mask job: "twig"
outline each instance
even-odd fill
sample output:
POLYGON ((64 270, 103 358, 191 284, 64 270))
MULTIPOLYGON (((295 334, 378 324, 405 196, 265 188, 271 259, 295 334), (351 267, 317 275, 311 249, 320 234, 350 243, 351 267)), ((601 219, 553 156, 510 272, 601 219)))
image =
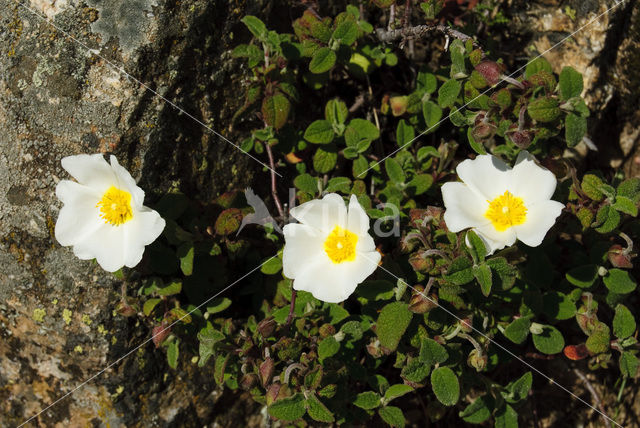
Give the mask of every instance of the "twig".
POLYGON ((365 100, 364 95, 361 94, 357 96, 354 103, 348 110, 350 113, 354 113, 356 111, 363 105, 365 100))
POLYGON ((383 28, 376 28, 376 35, 381 42, 389 43, 401 38, 420 38, 436 31, 453 38, 459 39, 465 42, 471 40, 475 47, 480 48, 476 41, 471 37, 457 30, 442 24, 427 24, 392 30, 386 30, 383 28))
POLYGON ((595 389, 584 374, 578 369, 574 367, 573 372, 583 381, 587 389, 589 390, 596 405, 600 411, 604 423, 607 428, 611 428, 611 425, 608 419, 602 415, 606 415, 605 411, 599 396, 595 389))
POLYGON ((290 310, 286 321, 286 325, 290 324, 292 320, 294 315, 295 303, 297 294, 296 290, 292 288, 292 293, 290 306, 290 310))
POLYGON ((271 147, 268 141, 267 143, 266 141, 265 146, 268 156, 270 165, 271 183, 271 187, 272 195, 274 199, 280 217, 284 219, 284 211, 282 207, 281 203, 277 194, 276 183, 275 166, 274 159, 271 147))

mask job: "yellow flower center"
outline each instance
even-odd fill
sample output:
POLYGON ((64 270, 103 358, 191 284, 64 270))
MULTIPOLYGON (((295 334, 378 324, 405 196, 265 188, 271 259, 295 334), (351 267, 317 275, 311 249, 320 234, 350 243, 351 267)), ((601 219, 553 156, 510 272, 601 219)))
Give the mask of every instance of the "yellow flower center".
POLYGON ((112 186, 104 193, 104 194, 101 200, 97 203, 96 207, 99 207, 101 212, 100 217, 105 220, 105 223, 115 226, 121 225, 132 219, 133 216, 131 206, 131 194, 125 191, 112 186))
POLYGON ((333 263, 338 264, 347 261, 351 261, 355 260, 356 252, 356 245, 358 241, 358 236, 348 230, 344 229, 337 225, 328 236, 324 243, 324 250, 333 263))
POLYGON ((491 201, 489 201, 489 207, 485 213, 484 216, 490 220, 497 231, 502 232, 513 226, 519 225, 525 222, 526 218, 527 209, 524 204, 522 199, 513 195, 508 190, 502 195, 497 197, 491 201))

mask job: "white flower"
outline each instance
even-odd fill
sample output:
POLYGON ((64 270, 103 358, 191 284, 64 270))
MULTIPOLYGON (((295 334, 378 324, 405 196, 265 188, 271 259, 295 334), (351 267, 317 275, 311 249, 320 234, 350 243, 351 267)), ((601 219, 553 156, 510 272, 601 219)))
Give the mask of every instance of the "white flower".
POLYGON ((311 292, 315 298, 326 302, 337 303, 346 300, 354 291, 358 285, 374 272, 381 258, 380 254, 376 250, 374 240, 369 234, 369 218, 359 203, 355 195, 351 196, 347 212, 342 196, 332 193, 326 195, 320 200, 309 201, 291 210, 291 214, 301 224, 288 224, 282 229, 286 240, 283 255, 283 271, 285 276, 293 280, 293 289, 311 292))
POLYGON ((495 251, 514 244, 517 239, 532 247, 540 245, 548 231, 553 225, 564 207, 562 203, 550 199, 556 189, 556 179, 553 173, 535 163, 535 157, 523 150, 518 156, 513 169, 493 155, 481 155, 472 160, 466 160, 460 163, 456 170, 462 182, 449 182, 442 185, 442 193, 446 211, 443 217, 447 226, 453 233, 471 227, 485 242, 489 255, 495 251))
POLYGON ((73 246, 73 252, 81 260, 95 259, 105 271, 114 272, 124 266, 134 267, 141 261, 145 246, 153 242, 161 233, 165 226, 165 222, 156 211, 143 206, 144 191, 138 187, 129 172, 119 165, 115 157, 110 156, 110 166, 101 154, 88 155, 84 154, 62 158, 62 167, 78 181, 61 180, 56 188, 56 195, 64 204, 59 214, 55 229, 55 237, 62 246, 73 246))

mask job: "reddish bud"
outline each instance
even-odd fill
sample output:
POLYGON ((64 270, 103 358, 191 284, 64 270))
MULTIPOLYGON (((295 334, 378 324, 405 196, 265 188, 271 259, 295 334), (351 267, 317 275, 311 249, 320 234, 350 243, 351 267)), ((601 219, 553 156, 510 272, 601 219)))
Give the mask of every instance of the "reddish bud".
POLYGON ((625 254, 622 245, 615 244, 609 249, 608 254, 608 258, 610 262, 614 267, 619 268, 633 268, 630 254, 625 254))
POLYGON ((532 139, 532 134, 528 131, 522 131, 516 130, 516 131, 508 134, 513 143, 519 147, 519 148, 524 149, 528 148, 531 143, 532 139))
POLYGON ((409 310, 414 313, 423 314, 438 306, 437 300, 437 296, 433 294, 427 298, 423 293, 423 286, 416 286, 411 298, 409 302, 409 310))
POLYGON ((336 330, 334 326, 330 324, 323 324, 319 329, 319 335, 323 338, 334 335, 336 332, 336 330))
POLYGON ((489 138, 493 135, 494 127, 488 124, 481 123, 473 127, 472 131, 472 135, 475 140, 480 141, 489 138))
POLYGON ((259 369, 260 378, 263 386, 267 386, 270 382, 273 376, 274 368, 274 360, 270 358, 266 358, 264 362, 260 364, 259 369))
POLYGON ((408 104, 408 96, 396 96, 390 98, 389 102, 393 116, 397 117, 402 115, 406 112, 408 104))
POLYGON ((158 348, 161 344, 171 332, 171 328, 163 323, 156 326, 152 329, 152 338, 154 345, 158 348))
POLYGON ((417 252, 412 254, 409 258, 409 262, 415 271, 425 273, 432 269, 434 264, 432 258, 424 257, 422 252, 417 252))
POLYGON ((461 320, 460 323, 461 330, 466 333, 469 333, 473 331, 472 324, 473 326, 473 315, 469 315, 461 320))
POLYGON ((273 383, 275 384, 270 385, 266 393, 266 403, 268 406, 270 405, 278 399, 279 393, 281 389, 281 384, 277 383, 273 383))
POLYGON ((269 317, 270 318, 263 319, 257 326, 258 331, 265 339, 271 336, 274 332, 277 324, 273 318, 269 317))
POLYGON ((585 358, 589 356, 590 354, 585 344, 580 344, 578 345, 569 345, 564 348, 563 352, 566 357, 572 360, 580 360, 585 358))
POLYGON ((136 315, 138 311, 136 306, 134 305, 129 304, 127 301, 121 300, 118 304, 116 308, 117 312, 121 315, 127 317, 128 317, 136 315))
POLYGON ((367 352, 373 357, 376 358, 380 358, 383 354, 382 349, 381 349, 379 340, 376 339, 366 345, 367 352))
POLYGON ((249 390, 256 386, 258 382, 258 378, 255 374, 251 373, 252 374, 246 374, 241 378, 240 383, 240 387, 245 390, 249 390))
POLYGON ((475 70, 481 75, 482 75, 489 85, 493 86, 500 82, 503 71, 501 65, 493 61, 486 60, 481 62, 475 66, 475 70))

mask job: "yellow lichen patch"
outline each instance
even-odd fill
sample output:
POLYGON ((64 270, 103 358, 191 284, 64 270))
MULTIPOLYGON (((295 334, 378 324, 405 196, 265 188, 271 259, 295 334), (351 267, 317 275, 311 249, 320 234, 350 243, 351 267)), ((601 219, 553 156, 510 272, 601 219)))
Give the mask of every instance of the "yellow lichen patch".
POLYGON ((87 314, 83 314, 82 317, 82 322, 87 325, 91 325, 92 321, 89 315, 87 314))
POLYGON ((525 223, 527 210, 522 199, 513 195, 508 191, 504 191, 506 192, 489 202, 489 207, 484 215, 492 224, 497 231, 503 232, 511 227, 525 223))
POLYGON ((103 334, 101 335, 105 335, 107 334, 107 330, 105 328, 101 323, 97 328, 98 333, 103 334))
POLYGON ((71 310, 65 308, 63 311, 62 316, 63 319, 66 324, 68 325, 71 323, 72 311, 69 311, 71 310))
POLYGON ((355 260, 356 252, 356 245, 358 241, 358 236, 348 230, 344 229, 337 225, 328 236, 324 243, 324 250, 333 263, 338 264, 347 261, 351 261, 355 260))
POLYGON ((56 306, 58 302, 58 299, 56 298, 55 297, 52 301, 52 305, 56 306))
POLYGON ((81 345, 78 345, 74 348, 74 352, 81 354, 83 353, 83 349, 81 345))
POLYGON ((34 309, 32 317, 34 321, 39 322, 37 323, 42 323, 46 314, 46 312, 45 310, 40 308, 35 308, 37 309, 34 309))

